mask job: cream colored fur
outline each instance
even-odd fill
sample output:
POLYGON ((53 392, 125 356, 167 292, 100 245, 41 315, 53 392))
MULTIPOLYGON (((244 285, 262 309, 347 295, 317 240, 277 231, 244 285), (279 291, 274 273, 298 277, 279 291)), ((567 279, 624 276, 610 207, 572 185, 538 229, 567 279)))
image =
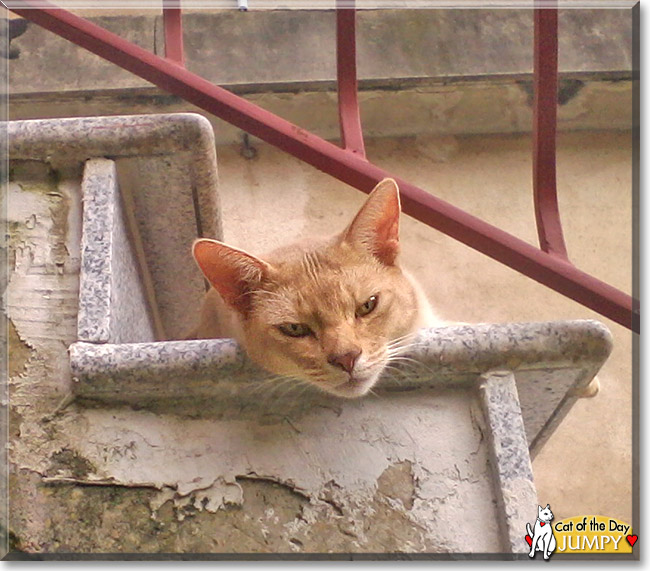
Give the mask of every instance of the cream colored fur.
POLYGON ((396 358, 407 337, 418 329, 438 323, 422 289, 411 275, 401 269, 397 262, 399 247, 399 191, 394 180, 387 179, 379 183, 348 228, 329 239, 297 243, 269 253, 261 259, 213 240, 198 240, 194 247, 194 258, 213 287, 206 295, 199 324, 192 338, 233 337, 244 347, 250 358, 270 372, 306 381, 328 392, 350 398, 366 394, 376 382, 389 362, 396 358), (300 337, 291 337, 281 331, 283 326, 292 323, 308 327, 311 334, 300 337), (372 297, 377 299, 376 306, 366 315, 359 314, 372 297))
MULTIPOLYGON (((350 398, 364 395, 371 389, 389 364, 399 359, 410 335, 420 328, 444 324, 434 313, 422 289, 415 279, 398 265, 400 200, 397 184, 390 178, 378 184, 352 222, 343 232, 328 239, 304 241, 275 250, 260 258, 213 240, 203 239, 195 241, 193 253, 197 263, 212 286, 205 297, 198 326, 188 338, 234 338, 243 346, 251 359, 270 372, 308 382, 327 392, 350 398), (282 329, 290 323, 307 329, 311 334, 298 337, 288 336, 282 329), (373 297, 377 298, 376 307, 366 315, 359 315, 360 308, 373 297)), ((577 396, 595 396, 600 386, 595 377, 591 384, 580 392, 577 396)))

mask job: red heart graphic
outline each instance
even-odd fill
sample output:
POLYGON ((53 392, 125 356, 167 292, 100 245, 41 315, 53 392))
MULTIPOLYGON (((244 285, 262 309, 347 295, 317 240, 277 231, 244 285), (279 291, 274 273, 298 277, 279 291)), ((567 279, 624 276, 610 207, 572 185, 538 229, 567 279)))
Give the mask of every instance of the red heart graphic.
MULTIPOLYGON (((525 539, 530 547, 531 545, 532 547, 532 539, 528 534, 527 536, 526 534, 525 539)), ((629 539, 628 540, 629 542, 629 539)))
POLYGON ((638 537, 635 533, 635 535, 627 535, 626 538, 628 542, 631 546, 635 546, 634 545, 638 539, 638 537))

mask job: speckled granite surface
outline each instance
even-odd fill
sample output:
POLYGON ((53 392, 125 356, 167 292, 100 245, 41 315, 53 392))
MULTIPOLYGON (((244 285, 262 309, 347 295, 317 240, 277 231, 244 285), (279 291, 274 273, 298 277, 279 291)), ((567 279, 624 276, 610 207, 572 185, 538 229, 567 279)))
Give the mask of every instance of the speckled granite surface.
POLYGON ((498 511, 502 536, 505 541, 505 551, 516 553, 524 553, 528 551, 523 532, 530 517, 530 506, 537 505, 537 497, 514 374, 506 371, 502 372, 495 371, 481 376, 480 385, 481 402, 487 427, 486 433, 489 444, 490 463, 495 484, 495 498, 500 508, 498 511))
POLYGON ((106 159, 90 159, 85 166, 82 184, 83 210, 83 229, 81 243, 81 256, 78 324, 78 338, 83 341, 98 343, 120 343, 137 341, 146 342, 156 338, 148 304, 147 296, 139 276, 138 262, 126 228, 114 161, 106 159))
MULTIPOLYGON (((12 160, 40 161, 62 171, 81 170, 88 159, 105 158, 114 160, 131 238, 140 262, 144 284, 152 309, 158 339, 183 338, 193 325, 193 316, 188 313, 187 306, 197 307, 205 290, 205 284, 190 255, 191 245, 197 234, 219 239, 221 230, 216 157, 213 130, 208 120, 196 113, 52 119, 10 122, 8 127, 9 153, 12 160)), ((97 219, 103 215, 103 204, 91 218, 97 219)), ((141 341, 140 336, 120 341, 141 341)), ((84 207, 93 207, 93 203, 86 203, 84 207)))

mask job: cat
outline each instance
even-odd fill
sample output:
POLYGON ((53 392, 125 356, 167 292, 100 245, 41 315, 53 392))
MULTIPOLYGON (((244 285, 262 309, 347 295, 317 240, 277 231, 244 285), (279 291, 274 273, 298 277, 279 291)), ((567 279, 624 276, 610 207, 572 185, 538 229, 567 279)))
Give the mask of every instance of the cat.
MULTIPOLYGON (((384 179, 373 190, 353 220, 343 232, 324 240, 305 240, 275 250, 260 258, 215 240, 199 238, 193 245, 193 257, 211 286, 205 297, 198 326, 187 338, 191 339, 228 337, 236 339, 253 361, 271 373, 304 381, 340 397, 355 398, 367 394, 377 382, 388 365, 399 358, 411 334, 423 327, 450 325, 436 315, 417 281, 399 265, 399 220, 401 209, 398 185, 393 179, 384 179)), ((580 397, 591 397, 598 393, 598 379, 594 378, 588 386, 575 392, 580 397)))
POLYGON ((434 313, 422 289, 415 279, 398 265, 400 201, 398 185, 393 179, 385 179, 376 186, 352 221, 344 231, 328 239, 301 242, 275 250, 260 258, 215 240, 199 239, 193 245, 194 259, 212 287, 206 295, 201 312, 200 324, 189 338, 232 337, 240 343, 253 361, 271 373, 302 380, 338 397, 353 398, 367 394, 377 382, 389 363, 396 358, 410 335, 420 328, 443 323, 434 313))
POLYGON ((549 504, 544 508, 538 505, 538 516, 533 530, 528 522, 526 525, 528 535, 526 539, 530 546, 529 558, 534 558, 536 551, 541 551, 545 560, 548 560, 556 548, 556 540, 554 536, 551 523, 554 517, 549 504))

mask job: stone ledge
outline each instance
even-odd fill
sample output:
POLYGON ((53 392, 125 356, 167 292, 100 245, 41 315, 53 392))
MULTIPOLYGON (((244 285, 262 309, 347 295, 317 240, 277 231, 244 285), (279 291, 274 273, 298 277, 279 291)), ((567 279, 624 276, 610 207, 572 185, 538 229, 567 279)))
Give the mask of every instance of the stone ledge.
MULTIPOLYGON (((415 390, 468 388, 476 384, 482 374, 497 371, 512 371, 516 379, 526 432, 532 455, 539 450, 577 400, 576 392, 589 384, 609 355, 612 345, 611 334, 605 326, 596 321, 581 320, 560 322, 461 325, 421 330, 405 354, 416 365, 382 381, 377 390, 385 397, 415 390)), ((337 408, 351 402, 314 390, 301 393, 300 400, 282 398, 268 381, 269 375, 250 362, 235 341, 230 339, 113 344, 74 343, 70 347, 71 368, 75 383, 75 394, 80 398, 109 405, 134 403, 159 412, 170 404, 177 415, 186 409, 194 410, 196 402, 203 402, 202 415, 219 418, 235 412, 238 418, 262 414, 289 413, 303 415, 322 407, 337 408)))
MULTIPOLYGON (((503 78, 492 78, 488 81, 465 81, 397 90, 379 89, 361 90, 359 96, 362 122, 365 138, 429 135, 460 135, 531 132, 532 126, 532 110, 527 82, 503 78)), ((36 118, 191 112, 204 114, 213 125, 216 145, 241 143, 243 131, 185 102, 179 98, 151 87, 143 87, 87 92, 44 93, 12 96, 9 112, 13 120, 36 118)), ((633 88, 632 81, 610 80, 589 80, 581 83, 558 108, 558 130, 629 130, 632 126, 633 115, 632 110, 633 88)), ((245 94, 246 99, 283 118, 328 140, 337 140, 339 136, 338 112, 335 91, 253 92, 245 94)))
MULTIPOLYGON (((369 87, 436 80, 440 81, 530 74, 532 70, 533 46, 532 10, 522 9, 486 10, 472 9, 412 10, 365 10, 358 13, 358 63, 360 80, 370 82, 369 87)), ((223 10, 209 13, 187 13, 184 18, 185 53, 188 69, 219 85, 297 85, 299 90, 335 80, 335 15, 333 11, 303 10, 278 10, 242 12, 223 10)), ((11 95, 18 94, 143 87, 147 83, 88 52, 30 23, 26 32, 11 43, 21 54, 12 62, 11 95)), ((632 61, 632 9, 578 9, 559 11, 559 64, 561 73, 631 78, 632 61)), ((95 23, 158 54, 164 53, 161 15, 93 17, 95 23)))

